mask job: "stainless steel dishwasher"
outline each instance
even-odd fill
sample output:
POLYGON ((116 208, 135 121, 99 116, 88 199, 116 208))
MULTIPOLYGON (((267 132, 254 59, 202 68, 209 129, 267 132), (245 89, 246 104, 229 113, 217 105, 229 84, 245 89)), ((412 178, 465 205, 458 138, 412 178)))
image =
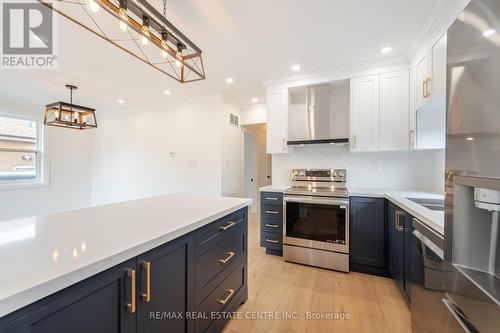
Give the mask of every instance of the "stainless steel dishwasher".
POLYGON ((411 297, 411 325, 413 333, 438 333, 475 332, 473 328, 462 326, 461 321, 455 316, 460 316, 460 313, 454 310, 453 305, 446 302, 445 281, 448 270, 445 263, 443 254, 444 240, 443 236, 428 227, 422 222, 414 218, 412 223, 414 228, 412 238, 412 270, 411 274, 412 278, 411 297))

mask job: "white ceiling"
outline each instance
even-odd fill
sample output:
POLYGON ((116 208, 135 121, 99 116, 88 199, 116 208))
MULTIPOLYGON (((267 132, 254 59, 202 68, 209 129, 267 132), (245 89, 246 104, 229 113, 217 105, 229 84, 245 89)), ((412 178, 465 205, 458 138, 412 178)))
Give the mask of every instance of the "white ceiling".
MULTIPOLYGON (((199 82, 183 84, 169 78, 103 40, 64 18, 59 18, 59 70, 1 70, 0 93, 3 99, 13 102, 25 102, 42 106, 50 102, 67 98, 66 83, 76 84, 80 88, 75 95, 75 103, 96 107, 99 112, 115 111, 212 94, 223 93, 242 105, 249 104, 252 96, 264 101, 265 90, 261 82, 291 76, 291 64, 301 64, 300 74, 312 71, 403 55, 438 0, 217 0, 168 0, 167 18, 172 22, 203 50, 207 79, 199 82), (380 55, 379 50, 389 44, 394 50, 388 55, 380 55), (234 82, 231 86, 224 82, 227 76, 234 78, 234 82), (163 90, 171 90, 171 96, 164 96, 163 90), (117 104, 118 99, 126 100, 124 104, 117 104)), ((161 11, 161 0, 152 0, 152 4, 161 11)))

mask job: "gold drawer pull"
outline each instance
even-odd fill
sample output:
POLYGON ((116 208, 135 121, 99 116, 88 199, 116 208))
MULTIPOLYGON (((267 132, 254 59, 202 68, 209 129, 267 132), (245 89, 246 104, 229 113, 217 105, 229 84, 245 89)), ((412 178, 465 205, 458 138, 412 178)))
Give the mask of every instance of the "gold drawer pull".
POLYGON ((127 311, 130 313, 135 313, 136 311, 136 271, 132 269, 128 269, 127 272, 127 276, 130 278, 131 282, 131 302, 126 304, 127 311))
POLYGON ((277 240, 275 240, 267 238, 266 239, 265 241, 269 243, 277 244, 280 242, 277 240))
POLYGON ((280 227, 276 224, 267 224, 266 222, 265 226, 271 228, 278 228, 280 227))
POLYGON ((227 225, 223 226, 220 227, 220 230, 223 231, 224 231, 232 227, 237 223, 233 221, 230 221, 227 225))
POLYGON ((143 262, 142 263, 142 267, 146 272, 146 293, 142 293, 141 296, 142 300, 146 303, 149 303, 151 300, 151 263, 146 261, 145 261, 143 262))
POLYGON ((276 201, 278 200, 278 197, 266 197, 265 199, 267 200, 276 201))
POLYGON ((270 214, 277 214, 280 212, 276 211, 266 210, 265 213, 270 214))
POLYGON ((231 298, 233 295, 235 291, 234 289, 227 289, 226 292, 230 292, 229 293, 225 299, 218 299, 217 302, 223 305, 227 303, 231 298))
POLYGON ((224 265, 225 264, 235 255, 235 252, 227 252, 227 257, 224 259, 219 259, 218 261, 222 264, 224 265))

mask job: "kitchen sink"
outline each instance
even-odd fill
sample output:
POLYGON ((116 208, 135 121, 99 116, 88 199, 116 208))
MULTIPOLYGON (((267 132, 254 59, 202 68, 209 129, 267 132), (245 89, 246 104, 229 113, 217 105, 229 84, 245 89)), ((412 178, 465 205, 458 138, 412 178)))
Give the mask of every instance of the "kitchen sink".
POLYGON ((436 211, 444 211, 444 199, 436 199, 416 198, 407 198, 407 199, 420 205, 428 209, 436 211))

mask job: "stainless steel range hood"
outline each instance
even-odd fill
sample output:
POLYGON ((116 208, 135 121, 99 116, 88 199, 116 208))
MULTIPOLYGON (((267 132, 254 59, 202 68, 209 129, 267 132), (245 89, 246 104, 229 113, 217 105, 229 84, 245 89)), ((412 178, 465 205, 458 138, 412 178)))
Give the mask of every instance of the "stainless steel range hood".
POLYGON ((349 142, 349 80, 343 80, 327 84, 294 88, 290 89, 291 103, 289 122, 289 136, 288 145, 292 146, 319 145, 347 146, 349 142))

